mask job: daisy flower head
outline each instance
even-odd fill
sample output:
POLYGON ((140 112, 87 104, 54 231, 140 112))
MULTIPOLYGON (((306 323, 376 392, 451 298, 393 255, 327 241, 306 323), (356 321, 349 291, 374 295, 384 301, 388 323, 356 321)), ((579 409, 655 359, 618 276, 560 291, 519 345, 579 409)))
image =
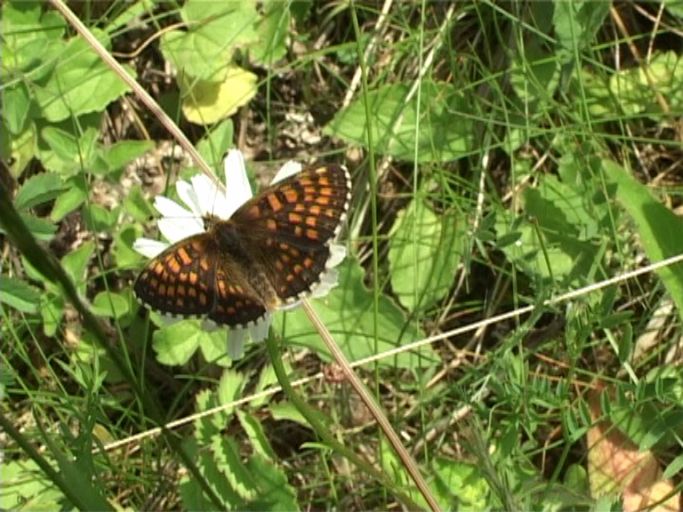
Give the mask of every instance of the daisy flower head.
POLYGON ((336 266, 345 258, 345 247, 334 243, 346 214, 350 197, 350 179, 347 171, 341 167, 325 166, 303 170, 299 163, 288 161, 276 174, 270 186, 260 195, 253 197, 242 153, 231 149, 224 160, 225 188, 221 188, 203 174, 197 174, 188 181, 178 180, 175 188, 183 205, 161 195, 155 198, 154 207, 162 215, 157 224, 163 240, 140 238, 134 242, 133 249, 151 260, 135 282, 135 295, 147 307, 163 314, 172 322, 188 317, 200 317, 206 330, 228 328, 227 352, 234 361, 242 356, 247 338, 257 343, 267 336, 273 312, 294 307, 306 296, 319 297, 326 295, 337 283, 336 266))

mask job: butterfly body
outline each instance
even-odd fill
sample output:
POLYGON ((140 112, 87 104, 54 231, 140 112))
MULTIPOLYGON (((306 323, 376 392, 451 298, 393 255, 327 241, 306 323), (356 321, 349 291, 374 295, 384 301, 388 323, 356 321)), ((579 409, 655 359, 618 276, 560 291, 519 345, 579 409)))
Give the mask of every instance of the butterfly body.
POLYGON ((172 245, 150 261, 137 278, 134 289, 139 300, 148 307, 164 314, 205 317, 230 327, 246 327, 255 323, 270 311, 309 295, 327 270, 332 257, 331 245, 338 234, 349 207, 350 195, 350 176, 344 168, 337 166, 320 166, 307 169, 273 185, 245 203, 227 220, 209 217, 204 220, 206 231, 186 238, 172 245))

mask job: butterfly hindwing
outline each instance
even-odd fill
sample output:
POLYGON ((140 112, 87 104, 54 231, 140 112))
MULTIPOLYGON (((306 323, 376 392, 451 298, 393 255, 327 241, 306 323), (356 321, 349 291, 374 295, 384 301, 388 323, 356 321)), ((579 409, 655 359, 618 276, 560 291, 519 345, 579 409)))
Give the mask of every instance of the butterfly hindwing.
POLYGON ((213 309, 215 300, 215 267, 216 247, 210 236, 206 232, 183 239, 171 246, 150 261, 138 277, 134 286, 135 293, 140 300, 151 308, 162 313, 187 316, 206 315, 213 309))
POLYGON ((209 313, 208 317, 215 322, 233 327, 239 326, 243 327, 255 323, 266 314, 266 310, 262 303, 240 284, 242 280, 230 275, 230 265, 219 266, 216 271, 215 288, 215 302, 213 310, 209 313))

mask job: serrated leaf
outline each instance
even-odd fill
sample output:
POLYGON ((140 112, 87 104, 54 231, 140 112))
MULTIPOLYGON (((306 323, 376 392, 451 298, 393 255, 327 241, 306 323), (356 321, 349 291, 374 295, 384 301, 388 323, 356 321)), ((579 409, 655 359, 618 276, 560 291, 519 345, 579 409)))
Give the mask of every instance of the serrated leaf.
POLYGON ((234 114, 238 108, 248 103, 255 95, 257 91, 256 83, 258 77, 254 74, 236 66, 229 66, 226 71, 224 79, 220 82, 195 80, 190 82, 189 76, 183 77, 179 75, 179 81, 182 98, 182 111, 186 118, 192 123, 205 125, 214 123, 224 119, 234 114))
POLYGON ((430 308, 448 292, 454 280, 462 249, 463 232, 457 228, 458 224, 456 218, 451 215, 437 216, 425 201, 416 197, 399 214, 390 235, 390 246, 388 256, 391 272, 392 288, 402 305, 411 311, 421 308, 430 308))
POLYGON ((35 175, 25 181, 20 188, 15 197, 15 205, 17 209, 27 209, 55 198, 61 193, 65 186, 59 176, 53 173, 46 172, 35 175))
POLYGON ((284 471, 270 460, 257 454, 249 458, 247 466, 257 484, 259 491, 259 498, 255 501, 250 502, 245 508, 250 510, 295 511, 300 510, 296 497, 296 491, 289 483, 287 476, 284 471))
POLYGON ((261 424, 261 422, 252 415, 237 409, 237 416, 239 421, 249 438, 254 451, 271 461, 276 461, 277 457, 269 443, 265 432, 261 424))
POLYGON ((0 275, 0 302, 5 304, 21 312, 32 314, 36 312, 41 296, 41 292, 36 288, 23 281, 18 279, 0 275))
MULTIPOLYGON (((357 360, 374 354, 374 341, 373 294, 363 286, 363 271, 355 260, 349 258, 337 268, 339 274, 339 285, 323 298, 310 302, 341 348, 351 360, 357 360)), ((377 324, 378 328, 378 351, 382 352, 423 337, 423 333, 416 327, 414 322, 408 320, 400 309, 388 297, 380 296, 379 300, 377 324)), ((287 342, 313 349, 326 360, 331 360, 328 351, 303 311, 297 310, 274 316, 274 327, 287 342)), ((379 361, 377 364, 403 368, 416 368, 420 365, 427 366, 438 363, 438 357, 430 346, 421 348, 394 356, 389 361, 379 361)))
POLYGON ((242 462, 239 450, 235 442, 232 438, 225 436, 217 436, 212 439, 211 447, 218 467, 225 476, 233 489, 242 499, 246 500, 255 499, 257 486, 256 481, 242 462))
MULTIPOLYGON (((423 81, 419 109, 414 99, 406 104, 405 99, 412 85, 407 84, 389 84, 369 92, 367 96, 372 118, 372 141, 376 151, 402 160, 424 162, 450 161, 466 155, 470 151, 474 131, 469 112, 470 108, 464 96, 451 83, 423 81), (395 132, 392 127, 400 118, 400 122, 395 132), (419 132, 415 129, 419 120, 419 132)), ((348 142, 368 147, 367 124, 365 109, 365 98, 360 98, 336 115, 325 128, 326 133, 340 137, 348 142)))
MULTIPOLYGON (((220 405, 225 405, 234 401, 240 398, 246 384, 245 375, 242 373, 231 370, 224 370, 221 376, 217 390, 217 397, 220 405)), ((226 411, 231 412, 231 408, 226 411)))

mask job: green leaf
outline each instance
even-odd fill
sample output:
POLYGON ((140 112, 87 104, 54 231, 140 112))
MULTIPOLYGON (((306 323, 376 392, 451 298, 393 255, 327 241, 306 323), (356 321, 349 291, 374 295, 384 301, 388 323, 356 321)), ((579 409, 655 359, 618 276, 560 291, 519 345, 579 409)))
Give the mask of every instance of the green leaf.
POLYGON ((179 13, 188 26, 186 30, 173 30, 162 35, 160 45, 161 50, 165 58, 170 61, 179 72, 200 80, 220 82, 225 79, 228 66, 233 60, 233 54, 237 48, 258 40, 254 27, 259 18, 253 2, 207 2, 200 0, 188 0, 179 13))
POLYGON ((225 436, 215 436, 212 440, 211 449, 216 461, 218 467, 226 478, 232 488, 242 499, 248 500, 256 498, 257 485, 254 478, 242 462, 240 451, 232 438, 225 436))
POLYGON ((155 215, 156 211, 148 199, 144 195, 140 186, 138 185, 134 185, 124 199, 123 204, 123 208, 124 212, 130 215, 134 219, 139 222, 145 222, 155 215))
POLYGON ((26 127, 31 104, 30 94, 26 86, 22 81, 11 87, 7 87, 3 90, 2 107, 0 114, 5 122, 8 131, 15 135, 19 135, 26 127))
POLYGON ((656 95, 660 95, 673 111, 680 111, 683 107, 683 89, 681 85, 683 81, 683 62, 680 56, 672 51, 655 54, 645 67, 637 67, 617 72, 610 77, 609 88, 624 113, 628 115, 635 115, 643 112, 655 114, 658 120, 662 110, 656 95))
POLYGON ((66 190, 62 191, 56 200, 50 214, 50 219, 55 222, 62 220, 65 216, 79 208, 87 198, 86 184, 82 176, 76 176, 65 183, 66 190))
MULTIPOLYGON (((238 399, 242 396, 246 383, 245 374, 231 370, 224 370, 220 380, 216 391, 218 400, 220 405, 225 405, 238 399)), ((226 410, 227 413, 232 412, 231 408, 226 410)))
POLYGON ((462 249, 464 231, 457 229, 457 219, 451 215, 437 216, 425 201, 418 197, 412 200, 407 207, 399 213, 390 236, 390 246, 388 256, 391 272, 392 288, 402 305, 411 311, 432 306, 448 292, 453 284, 462 249))
MULTIPOLYGON (((101 112, 110 103, 128 91, 128 86, 99 58, 82 37, 74 37, 54 56, 58 61, 52 73, 44 83, 34 89, 35 97, 41 107, 43 117, 52 122, 56 122, 91 112, 101 112)), ((109 46, 108 36, 102 31, 94 30, 93 33, 105 46, 109 46)), ((129 74, 135 75, 131 67, 125 68, 129 74)))
POLYGON ((236 66, 228 66, 225 71, 223 81, 190 80, 188 75, 179 74, 178 78, 182 99, 182 111, 186 118, 191 122, 204 125, 211 124, 222 120, 234 114, 238 108, 246 104, 255 96, 257 89, 256 85, 258 77, 252 73, 236 66))
POLYGON ((172 365, 181 365, 186 363, 194 354, 201 344, 212 344, 219 343, 225 339, 225 331, 221 329, 212 332, 208 332, 202 328, 200 322, 196 320, 184 320, 162 327, 153 334, 153 347, 157 354, 157 360, 163 364, 172 365))
MULTIPOLYGON (((626 170, 616 163, 605 159, 602 164, 606 177, 617 185, 616 198, 633 220, 638 231, 642 245, 649 260, 654 262, 683 253, 683 239, 680 235, 683 229, 683 221, 677 216, 653 197, 647 187, 641 184, 626 170)), ((683 317, 683 262, 656 270, 662 282, 676 304, 679 316, 683 317)))
POLYGON ((95 244, 91 240, 82 244, 81 246, 62 257, 61 262, 64 269, 83 295, 85 288, 85 279, 87 267, 91 257, 95 249, 95 244))
POLYGON ((132 248, 134 241, 142 235, 142 229, 136 224, 124 224, 119 229, 114 236, 113 247, 112 252, 117 268, 124 269, 137 268, 143 256, 134 250, 132 248))
POLYGON ((44 474, 33 460, 3 460, 2 477, 3 490, 0 494, 0 507, 4 510, 28 511, 39 510, 56 510, 64 508, 64 496, 59 490, 44 474))
MULTIPOLYGON (((43 218, 40 218, 24 212, 20 212, 23 221, 32 235, 39 240, 47 242, 52 239, 57 230, 57 226, 51 222, 43 218)), ((0 232, 4 232, 4 231, 0 226, 0 232)))
POLYGON ((600 208, 591 203, 590 195, 581 187, 568 185, 553 176, 544 176, 536 189, 527 189, 524 194, 525 217, 513 216, 507 212, 497 218, 497 231, 501 241, 506 243, 499 246, 521 271, 538 279, 552 279, 566 286, 583 284, 595 273, 602 251, 601 245, 595 243, 594 239, 600 232, 601 226, 608 214, 606 206, 600 208))
POLYGON ((15 200, 15 205, 17 209, 27 209, 39 204, 52 200, 60 194, 65 187, 60 177, 56 174, 47 172, 35 175, 25 181, 17 193, 15 200))
POLYGON ((37 307, 40 301, 41 293, 38 289, 21 280, 6 276, 0 275, 0 303, 3 303, 21 312, 32 314, 37 312, 37 307))
POLYGON ((120 294, 113 292, 102 291, 95 296, 92 305, 92 312, 97 315, 115 318, 117 319, 129 313, 130 309, 130 300, 120 294))
POLYGON ((489 487, 486 480, 477 466, 460 461, 451 460, 441 457, 434 460, 432 464, 434 469, 435 483, 432 487, 436 490, 436 494, 444 510, 449 508, 450 504, 458 502, 458 511, 474 511, 487 509, 489 505, 488 501, 489 487))
POLYGON ((64 299, 60 296, 53 296, 49 293, 49 297, 43 296, 43 299, 40 304, 40 310, 43 326, 43 331, 46 336, 50 337, 55 335, 63 317, 64 309, 64 299))
POLYGON ((254 451, 271 461, 277 461, 277 456, 270 445, 268 438, 264 430, 260 420, 252 415, 237 409, 237 416, 242 426, 249 438, 254 451))
POLYGON ((119 208, 116 208, 109 210, 97 204, 92 203, 83 207, 83 220, 88 230, 99 232, 109 232, 117 224, 119 213, 119 208))
POLYGON ((0 155, 8 165, 9 170, 13 177, 18 178, 25 169, 28 164, 36 155, 36 145, 37 135, 35 127, 33 123, 29 123, 25 130, 21 132, 18 136, 14 136, 7 130, 0 130, 0 155))
POLYGON ((92 169, 93 173, 102 175, 106 174, 115 173, 123 169, 129 163, 154 148, 154 144, 152 141, 138 140, 123 140, 106 147, 100 148, 99 152, 101 167, 92 169))
MULTIPOLYGON (((56 11, 50 10, 43 11, 41 2, 8 2, 2 3, 0 15, 3 43, 0 47, 2 54, 3 74, 23 74, 38 67, 41 62, 45 62, 46 54, 49 49, 59 48, 62 44, 61 39, 64 33, 65 21, 56 11)), ((32 75, 33 81, 41 77, 42 73, 32 75)))
POLYGON ((289 34, 290 15, 289 10, 290 4, 276 0, 268 0, 263 3, 264 12, 262 17, 255 26, 258 33, 258 42, 250 46, 250 57, 256 62, 269 66, 286 55, 286 38, 289 34))
POLYGON ((566 62, 573 59, 579 51, 591 45, 597 31, 602 25, 605 18, 609 14, 610 3, 599 0, 577 0, 570 2, 554 2, 555 9, 553 23, 559 45, 564 51, 560 53, 565 56, 561 61, 566 62))
MULTIPOLYGON (((372 120, 372 140, 376 151, 402 160, 423 162, 452 160, 466 155, 472 146, 473 126, 469 116, 470 107, 462 93, 449 83, 424 81, 422 85, 420 109, 414 99, 406 104, 405 99, 411 86, 407 84, 394 84, 386 85, 368 93, 367 99, 372 120), (398 119, 402 119, 393 135, 392 128, 398 119), (419 131, 415 130, 419 120, 419 131)), ((345 109, 338 113, 325 129, 326 133, 337 136, 349 142, 367 147, 368 143, 364 98, 360 98, 345 109)))
POLYGON ((46 168, 66 176, 70 176, 90 167, 95 157, 96 144, 99 133, 95 127, 87 126, 82 133, 78 135, 57 126, 47 126, 40 131, 41 138, 46 144, 49 149, 40 149, 40 160, 46 168))
POLYGON ((222 176, 223 162, 223 158, 227 150, 233 146, 232 142, 234 133, 233 123, 231 119, 227 119, 214 126, 208 134, 200 140, 197 145, 197 149, 200 154, 209 165, 210 168, 216 172, 218 176, 222 176))
POLYGON ((247 466, 252 475, 258 487, 259 495, 258 499, 249 503, 244 509, 254 510, 291 511, 295 511, 300 510, 296 497, 297 497, 296 491, 289 482, 286 473, 270 460, 261 456, 257 453, 249 459, 247 466))
MULTIPOLYGON (((348 259, 338 267, 339 275, 339 286, 334 289, 325 297, 310 302, 346 355, 353 361, 375 354, 373 300, 373 294, 363 286, 363 272, 357 261, 348 259)), ((414 323, 406 319, 402 311, 387 297, 379 296, 377 327, 378 336, 377 351, 382 352, 412 341, 418 340, 424 336, 414 323)), ((274 327, 287 342, 313 349, 326 360, 331 360, 328 351, 303 311, 301 309, 274 316, 274 327)), ((431 347, 422 347, 415 350, 397 355, 378 364, 392 367, 411 368, 438 363, 438 357, 431 347)))

